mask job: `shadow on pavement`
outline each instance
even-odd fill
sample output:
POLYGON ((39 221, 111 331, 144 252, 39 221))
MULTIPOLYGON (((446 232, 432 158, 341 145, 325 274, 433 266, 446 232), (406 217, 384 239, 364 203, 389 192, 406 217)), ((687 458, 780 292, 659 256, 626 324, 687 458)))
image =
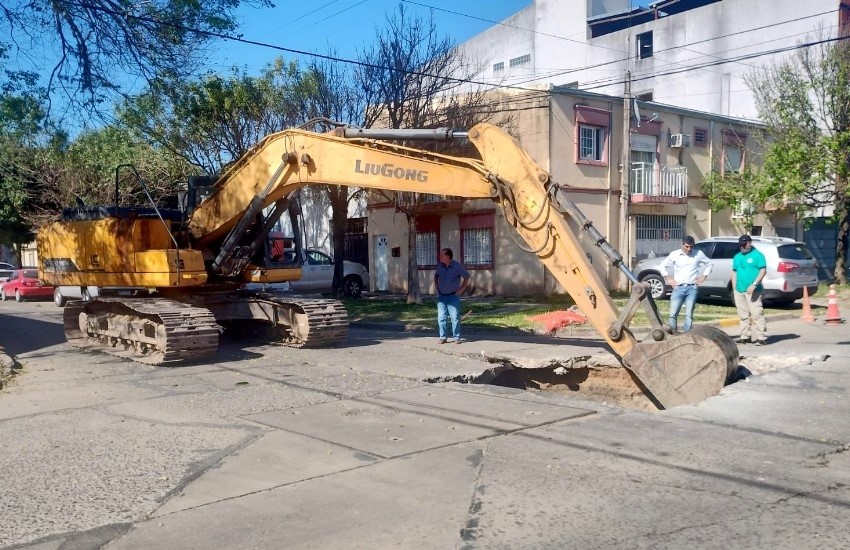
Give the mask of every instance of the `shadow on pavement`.
POLYGON ((767 339, 768 343, 775 343, 786 340, 792 340, 801 338, 799 334, 781 334, 777 335, 768 336, 767 339))
POLYGON ((9 355, 18 355, 35 351, 66 342, 61 323, 53 322, 13 315, 0 314, 0 343, 9 355))

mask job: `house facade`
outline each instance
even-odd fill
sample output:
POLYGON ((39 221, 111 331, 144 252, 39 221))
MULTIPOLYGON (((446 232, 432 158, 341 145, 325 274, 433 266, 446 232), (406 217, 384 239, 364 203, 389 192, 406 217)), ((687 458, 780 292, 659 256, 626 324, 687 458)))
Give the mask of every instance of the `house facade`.
MULTIPOLYGON (((760 144, 756 137, 761 128, 749 121, 650 102, 630 102, 618 97, 579 91, 571 87, 550 87, 533 94, 511 93, 503 95, 504 110, 516 113, 509 131, 540 167, 549 172, 552 178, 631 265, 646 256, 665 254, 680 246, 680 238, 687 234, 697 238, 741 232, 734 212, 712 212, 702 186, 704 175, 713 170, 740 171, 760 144)), ((424 294, 433 293, 433 276, 439 250, 449 246, 470 272, 473 291, 481 294, 518 295, 564 292, 535 255, 524 251, 515 241, 518 237, 493 202, 486 200, 460 200, 450 197, 430 197, 417 213, 415 239, 420 288, 424 294)), ((405 215, 385 201, 377 200, 369 204, 370 269, 374 291, 407 292, 408 226, 405 215)), ((582 242, 594 268, 611 289, 622 288, 625 282, 620 274, 590 242, 582 242)), ((764 235, 796 231, 796 219, 762 220, 764 235)))

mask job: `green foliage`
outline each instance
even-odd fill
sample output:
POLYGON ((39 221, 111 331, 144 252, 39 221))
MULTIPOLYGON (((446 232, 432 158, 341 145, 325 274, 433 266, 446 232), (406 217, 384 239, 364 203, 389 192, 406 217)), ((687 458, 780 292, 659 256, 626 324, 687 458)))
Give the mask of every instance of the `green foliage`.
POLYGON ((143 94, 127 99, 119 110, 119 118, 126 127, 131 128, 142 137, 166 148, 209 173, 215 173, 228 163, 241 156, 268 134, 301 124, 310 116, 306 111, 307 99, 314 90, 310 80, 304 76, 295 62, 288 62, 278 59, 266 68, 259 77, 248 76, 244 70, 234 68, 226 78, 216 74, 209 74, 198 80, 175 83, 158 80, 143 94))
MULTIPOLYGON (((748 75, 747 81, 755 96, 760 117, 765 123, 771 139, 764 153, 764 174, 771 183, 767 187, 777 199, 791 199, 802 213, 814 213, 827 206, 833 207, 839 228, 835 275, 837 280, 844 281, 848 224, 846 220, 850 209, 850 102, 850 45, 843 41, 825 43, 818 47, 800 49, 797 56, 748 75)), ((744 188, 743 193, 758 196, 763 187, 744 188)))
MULTIPOLYGON (((174 197, 179 189, 184 188, 187 176, 196 172, 187 162, 166 150, 158 148, 137 139, 125 127, 107 126, 99 129, 83 132, 66 148, 57 160, 63 167, 62 177, 46 194, 53 205, 64 206, 73 205, 79 200, 86 204, 114 204, 116 168, 121 165, 131 164, 141 176, 148 191, 157 203, 169 197, 174 197)), ((117 172, 120 204, 149 205, 149 200, 137 179, 128 169, 117 172)))
POLYGON ((768 177, 765 171, 757 166, 753 167, 749 165, 739 173, 720 174, 719 172, 712 172, 705 177, 703 183, 712 210, 716 211, 728 208, 744 213, 747 226, 752 225, 752 218, 772 199, 777 196, 777 187, 775 181, 768 177))

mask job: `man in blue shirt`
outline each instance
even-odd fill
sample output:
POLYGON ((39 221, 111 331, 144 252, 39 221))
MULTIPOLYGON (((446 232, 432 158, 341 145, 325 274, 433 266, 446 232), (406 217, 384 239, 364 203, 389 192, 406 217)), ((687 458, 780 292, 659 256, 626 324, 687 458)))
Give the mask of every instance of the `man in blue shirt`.
POLYGON ((693 251, 695 242, 692 236, 685 236, 682 240, 681 249, 670 253, 660 266, 662 272, 667 282, 673 289, 670 299, 669 325, 672 330, 677 330, 677 318, 683 304, 685 305, 684 332, 691 331, 694 306, 697 296, 697 286, 703 282, 712 271, 713 265, 709 259, 700 251, 693 251), (672 277, 668 270, 672 265, 673 271, 672 277))
POLYGON ((463 265, 453 260, 453 251, 449 248, 443 248, 440 253, 439 263, 435 272, 435 286, 438 297, 437 302, 437 318, 440 344, 447 343, 446 332, 446 325, 447 316, 451 318, 452 332, 455 343, 461 343, 460 320, 460 295, 468 284, 470 275, 463 265))

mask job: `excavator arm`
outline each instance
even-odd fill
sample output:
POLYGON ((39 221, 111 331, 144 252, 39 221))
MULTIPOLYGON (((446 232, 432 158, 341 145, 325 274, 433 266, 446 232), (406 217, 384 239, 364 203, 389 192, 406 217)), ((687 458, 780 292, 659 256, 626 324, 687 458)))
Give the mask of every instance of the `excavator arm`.
POLYGON ((369 130, 341 129, 330 135, 291 129, 268 136, 220 177, 213 194, 194 210, 187 228, 199 247, 219 251, 212 267, 225 277, 247 267, 248 254, 239 253, 239 244, 258 214, 270 205, 279 205, 297 188, 312 185, 344 185, 368 189, 425 193, 493 200, 523 241, 517 245, 536 255, 566 290, 599 333, 660 408, 695 402, 717 393, 737 367, 737 348, 723 332, 705 327, 683 335, 672 335, 662 322, 647 288, 636 280, 619 255, 544 170, 537 165, 513 138, 491 124, 477 124, 465 134, 444 130, 369 130), (579 236, 570 226, 570 219, 632 281, 634 289, 630 301, 621 313, 580 245, 579 236), (482 160, 442 155, 385 141, 391 139, 447 139, 465 136, 478 150, 482 160), (652 324, 649 340, 639 343, 627 326, 638 308, 643 308, 652 324))

